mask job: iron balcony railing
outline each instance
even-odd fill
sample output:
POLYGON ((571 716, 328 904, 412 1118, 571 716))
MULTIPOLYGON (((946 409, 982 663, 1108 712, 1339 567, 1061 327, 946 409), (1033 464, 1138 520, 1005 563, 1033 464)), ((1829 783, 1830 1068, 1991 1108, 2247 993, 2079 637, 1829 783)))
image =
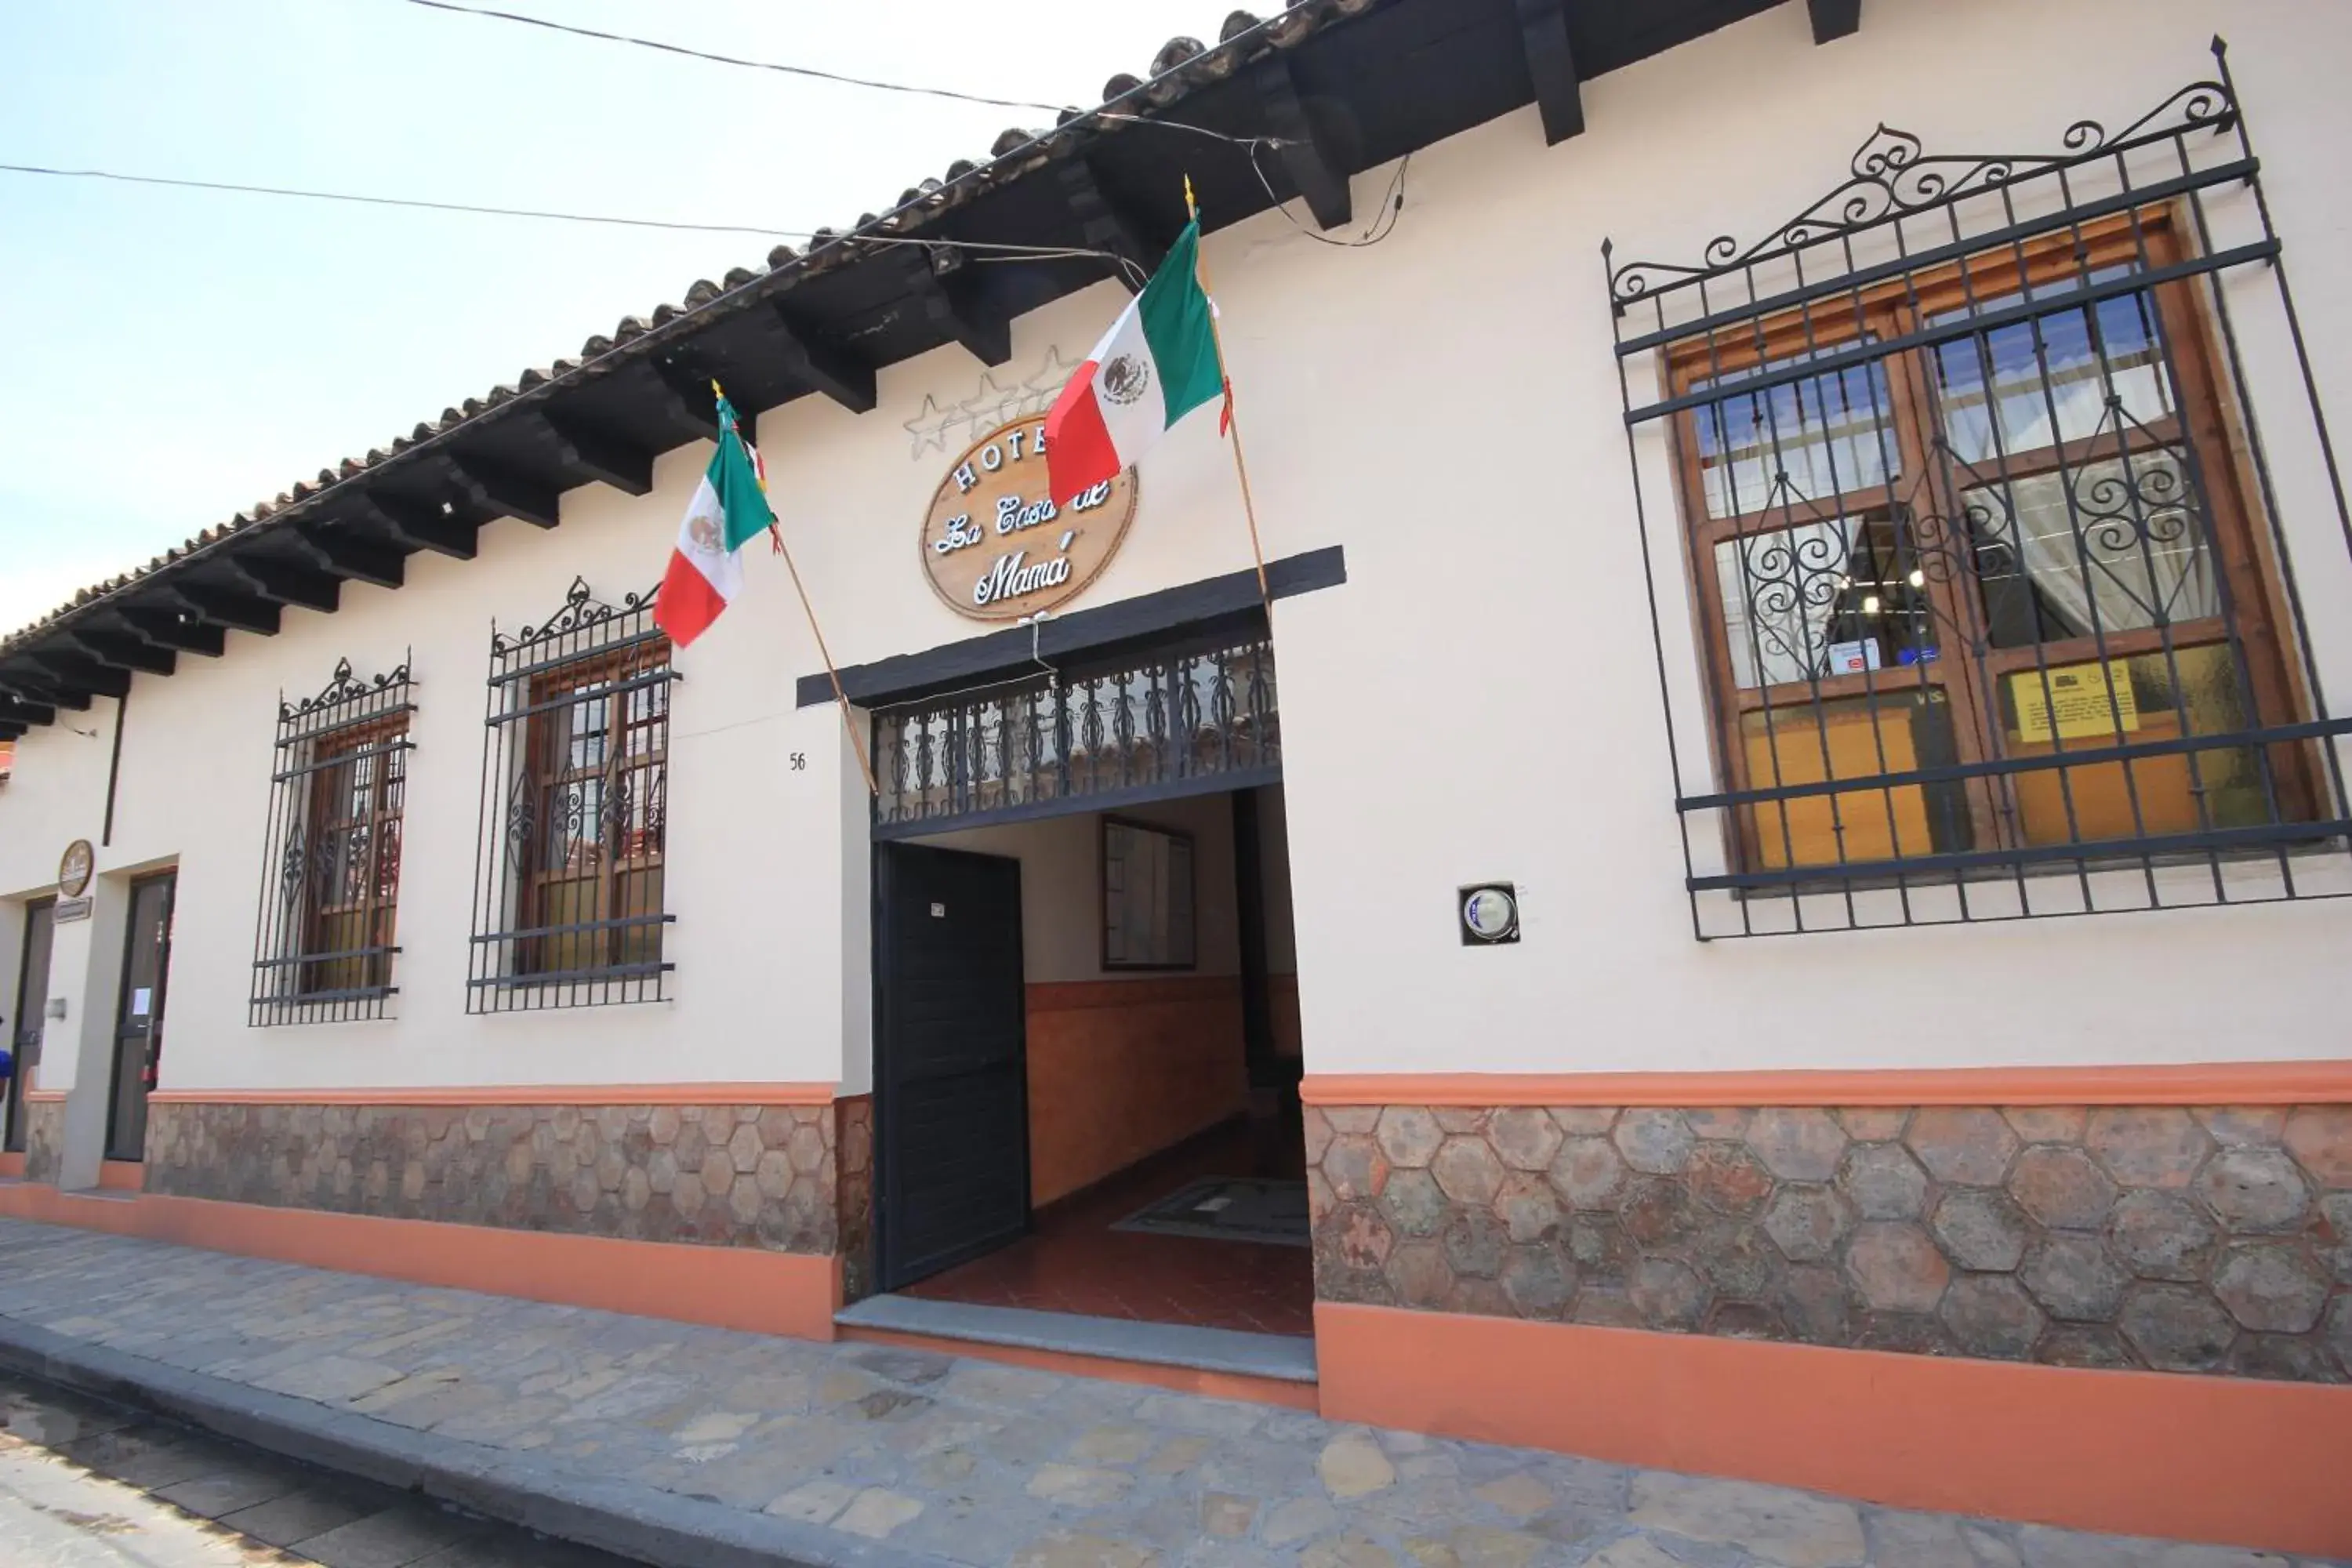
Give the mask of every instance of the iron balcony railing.
POLYGON ((1093 810, 1142 799, 1248 787, 1280 778, 1281 750, 1275 663, 1270 641, 1255 635, 1090 672, 1049 673, 880 710, 873 719, 874 751, 881 790, 875 812, 877 837, 904 837, 968 823, 1055 814, 1082 799, 1093 810))

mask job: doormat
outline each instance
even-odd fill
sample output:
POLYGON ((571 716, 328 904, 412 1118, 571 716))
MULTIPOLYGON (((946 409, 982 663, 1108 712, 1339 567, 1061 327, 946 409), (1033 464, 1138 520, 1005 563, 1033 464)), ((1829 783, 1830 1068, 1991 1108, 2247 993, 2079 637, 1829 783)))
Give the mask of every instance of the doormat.
POLYGON ((1198 1180, 1156 1201, 1111 1226, 1115 1230, 1307 1247, 1311 1242, 1306 1183, 1247 1178, 1212 1177, 1198 1180))

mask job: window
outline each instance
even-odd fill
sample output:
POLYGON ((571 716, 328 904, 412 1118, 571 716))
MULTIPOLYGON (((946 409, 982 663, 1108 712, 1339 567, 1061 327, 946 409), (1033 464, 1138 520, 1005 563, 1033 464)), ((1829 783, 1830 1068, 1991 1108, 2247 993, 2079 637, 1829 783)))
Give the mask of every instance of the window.
MULTIPOLYGON (((2130 868, 2154 907, 2196 867, 2212 901, 2238 901, 2224 869, 2267 864, 2267 897, 2303 897, 2294 857, 2352 826, 2320 739, 2352 727, 2319 712, 2252 409, 2236 390, 2234 327, 2217 275, 2277 256, 2274 238, 2230 247, 2214 242, 2204 194, 2252 177, 2243 149, 2226 82, 2197 84, 2115 137, 2085 121, 2052 159, 1934 157, 1906 133, 1882 130, 1854 155, 1852 179, 1750 249, 1718 240, 1701 267, 1622 265, 1611 276, 1641 480, 1640 431, 1664 432, 1701 652, 1717 793, 1680 795, 1694 894, 1732 894, 1737 933, 1806 928, 1806 895, 1829 895, 1828 924, 2082 913, 2101 907, 2091 875, 2130 868), (2028 872, 2061 871, 2081 893, 2036 904, 2028 872), (1631 407, 1634 360, 1654 366, 1661 400, 1631 407), (1759 928, 1750 902, 1776 895, 1790 907, 1759 928), (1711 818, 1719 851, 1692 835, 1693 817, 1711 818), (1911 893, 1932 883, 1954 896, 1915 905, 1911 893)), ((1677 633, 1654 592, 1663 657, 1677 633)))
POLYGON ((318 696, 281 706, 249 1019, 255 1025, 380 1017, 392 995, 404 803, 412 689, 405 661, 389 673, 362 681, 344 660, 318 696))
POLYGON ((1103 929, 1102 965, 1105 970, 1190 970, 1196 967, 1193 842, 1188 834, 1107 817, 1102 819, 1101 860, 1103 929))
POLYGON ((483 825, 484 854, 468 1008, 478 1012, 659 999, 671 964, 663 959, 667 807, 670 644, 650 620, 652 595, 632 595, 618 607, 597 603, 576 580, 561 614, 510 637, 494 632, 483 825))
MULTIPOLYGON (((1678 416, 1686 488, 1727 770, 1740 789, 1766 789, 2231 733, 2296 718, 2276 631, 2276 585, 2258 565, 2195 297, 2181 282, 2128 289, 2086 303, 2036 304, 2160 272, 2181 257, 2167 211, 2136 212, 1854 294, 1828 324, 1798 311, 1675 346, 1675 391, 1711 395, 1678 416), (1923 329, 1963 334, 1847 369, 1744 386, 1810 362, 1916 337, 1923 329)), ((2300 749, 2231 746, 1771 800, 1741 811, 1735 826, 1746 866, 1836 868, 2015 846, 2121 845, 2310 819, 2314 779, 2300 749)))

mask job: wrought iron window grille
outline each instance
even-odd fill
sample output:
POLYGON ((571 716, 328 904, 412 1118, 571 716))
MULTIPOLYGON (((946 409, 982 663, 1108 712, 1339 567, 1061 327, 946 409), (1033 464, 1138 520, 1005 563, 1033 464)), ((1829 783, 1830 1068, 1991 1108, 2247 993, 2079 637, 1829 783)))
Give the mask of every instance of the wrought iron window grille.
POLYGON ((674 964, 664 956, 666 858, 669 688, 683 677, 671 665, 669 639, 652 621, 655 592, 631 593, 616 605, 597 600, 583 580, 575 578, 559 611, 509 632, 492 627, 467 1010, 488 1013, 662 1000, 674 964))
POLYGON ((1718 237, 1694 263, 1621 262, 1603 242, 1635 509, 1694 931, 1698 940, 2338 897, 2352 892, 2352 818, 2340 746, 2352 721, 2332 716, 2308 631, 2294 544, 2336 584, 2352 558, 2352 521, 2242 104, 2218 37, 2215 69, 2116 132, 2083 119, 2047 154, 1946 154, 1884 124, 1855 152, 1845 181, 1752 244, 1718 237), (2298 379, 2306 417, 2265 438, 2247 379, 2247 336, 2260 331, 2270 380, 2298 379), (2346 554, 2283 528, 2281 465, 2292 463, 2298 498, 2329 497, 2346 554), (1681 631, 1696 605, 1696 649, 1681 631))
POLYGON ((279 702, 248 1009, 250 1026, 382 1018, 399 988, 393 984, 395 926, 410 716, 415 711, 408 658, 373 678, 358 678, 348 659, 339 660, 329 683, 315 695, 279 702))
POLYGON ((1261 628, 1243 633, 1226 632, 1110 662, 1075 666, 878 709, 873 716, 873 746, 881 788, 875 808, 875 837, 886 839, 913 837, 980 822, 1060 815, 1082 798, 1087 809, 1110 809, 1150 799, 1246 788, 1279 780, 1282 756, 1273 646, 1261 628))

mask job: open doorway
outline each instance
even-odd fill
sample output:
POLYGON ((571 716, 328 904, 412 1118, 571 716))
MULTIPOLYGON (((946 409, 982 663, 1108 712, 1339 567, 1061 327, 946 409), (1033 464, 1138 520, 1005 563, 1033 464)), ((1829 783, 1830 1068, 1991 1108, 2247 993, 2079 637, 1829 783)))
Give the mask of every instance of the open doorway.
POLYGON ((1314 1296, 1297 1089, 1301 1054, 1284 798, 1278 783, 896 839, 877 847, 877 1285, 922 1300, 1285 1336, 1311 1334, 1314 1296))

